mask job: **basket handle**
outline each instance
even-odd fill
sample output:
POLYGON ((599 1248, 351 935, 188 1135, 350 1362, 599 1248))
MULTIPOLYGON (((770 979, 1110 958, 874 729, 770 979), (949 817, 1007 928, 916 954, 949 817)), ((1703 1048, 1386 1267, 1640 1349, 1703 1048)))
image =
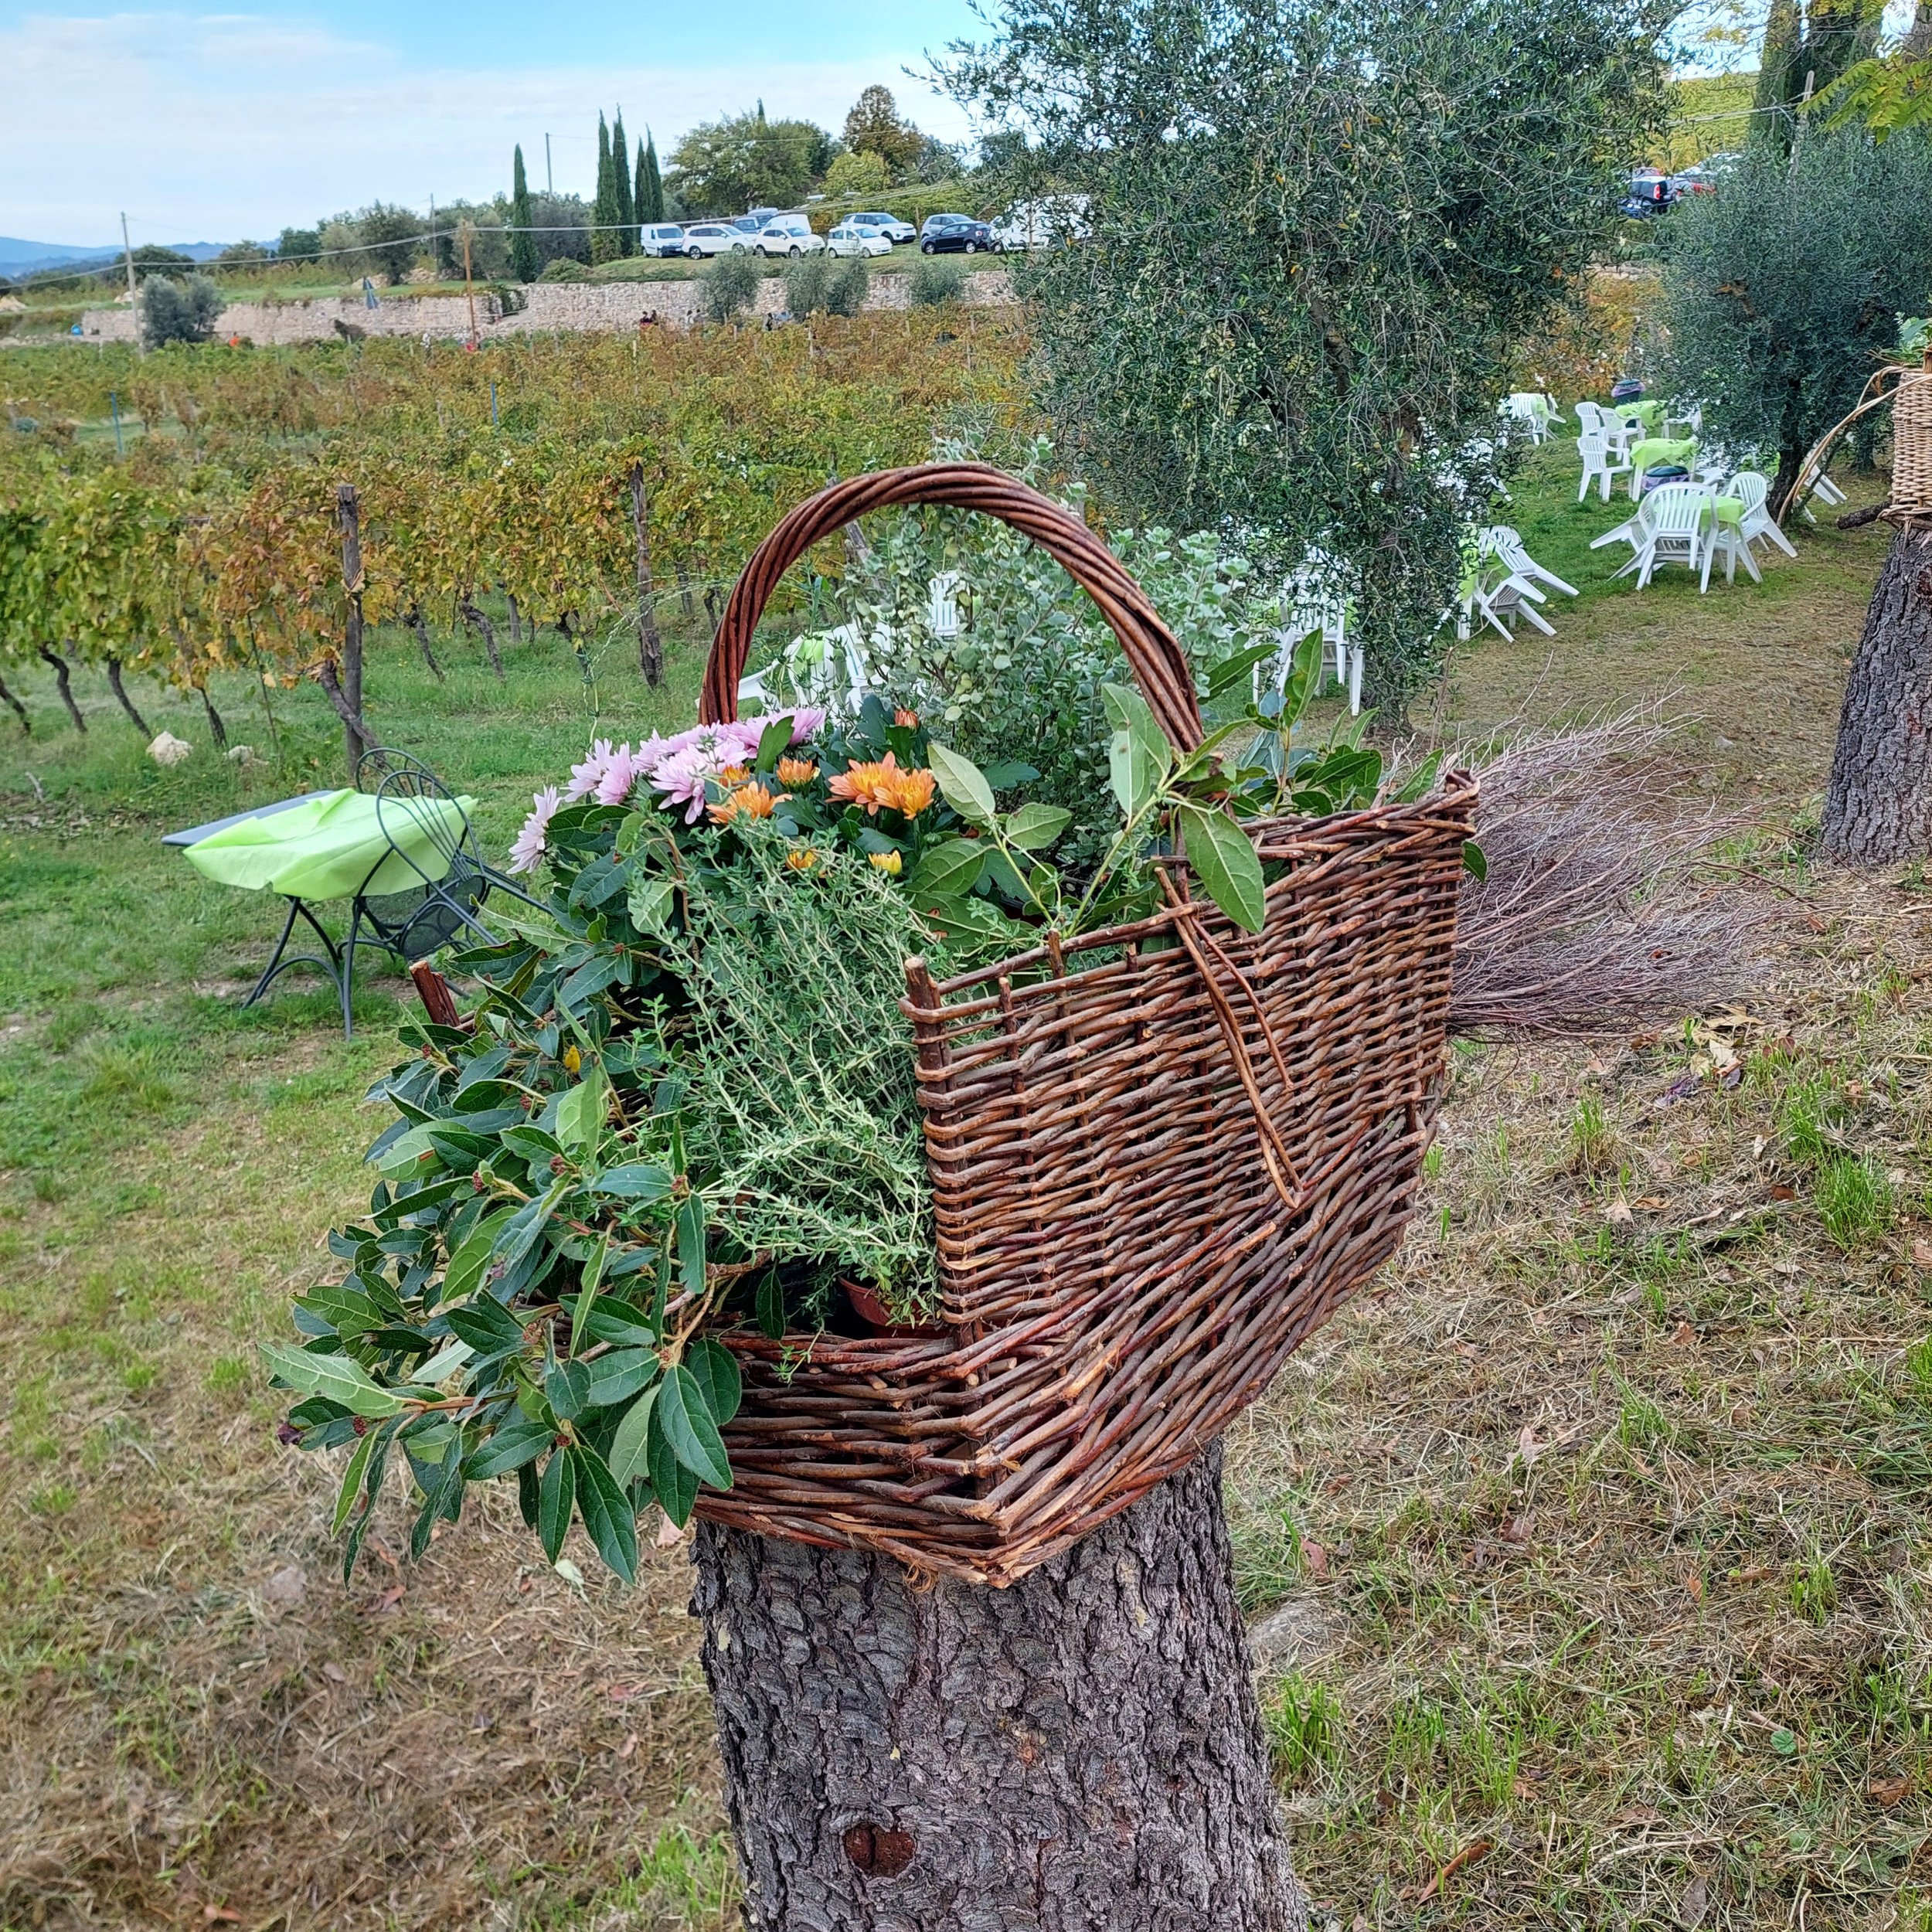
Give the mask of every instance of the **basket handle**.
POLYGON ((737 691, 759 618, 784 573, 820 540, 872 511, 920 504, 940 504, 995 515, 1026 535, 1054 558, 1094 601, 1119 641, 1139 686, 1172 744, 1182 753, 1196 747, 1204 734, 1191 668, 1178 642, 1137 583, 1083 521, 1032 488, 991 465, 945 462, 869 473, 831 485, 797 506, 766 536, 749 560, 731 593, 711 648, 699 702, 700 721, 713 724, 736 719, 737 691))

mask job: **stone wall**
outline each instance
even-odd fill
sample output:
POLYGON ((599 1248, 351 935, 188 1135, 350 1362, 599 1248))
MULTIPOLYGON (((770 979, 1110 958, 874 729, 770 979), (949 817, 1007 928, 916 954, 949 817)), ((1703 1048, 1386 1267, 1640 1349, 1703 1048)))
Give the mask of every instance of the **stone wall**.
MULTIPOLYGON (((470 333, 470 307, 465 297, 387 292, 371 310, 359 296, 229 304, 217 324, 219 335, 263 345, 301 344, 358 335, 462 340, 470 333)), ((630 332, 649 313, 664 323, 688 327, 697 319, 699 290, 695 278, 633 283, 530 284, 517 291, 524 306, 505 315, 496 294, 479 291, 475 298, 476 332, 482 338, 526 333, 630 332)), ((129 308, 88 309, 82 318, 83 336, 89 341, 132 342, 135 321, 129 308)), ((1002 269, 969 274, 964 299, 979 305, 1002 305, 1014 299, 1010 278, 1002 269)), ((910 277, 898 274, 874 277, 864 306, 868 309, 905 308, 910 303, 910 277)), ((772 277, 760 282, 755 313, 765 315, 783 311, 783 280, 772 277)))

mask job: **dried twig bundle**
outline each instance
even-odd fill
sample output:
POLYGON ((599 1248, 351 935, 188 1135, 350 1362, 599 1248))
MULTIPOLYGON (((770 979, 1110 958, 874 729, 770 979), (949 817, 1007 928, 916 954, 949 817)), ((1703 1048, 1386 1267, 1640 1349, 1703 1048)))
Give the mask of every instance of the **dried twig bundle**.
POLYGON ((1714 849, 1746 828, 1742 814, 1685 808, 1674 792, 1664 751, 1669 731, 1655 710, 1644 709, 1563 732, 1520 735, 1482 766, 1478 838, 1487 862, 1487 879, 1464 882, 1459 915, 1451 1026, 1458 1033, 1590 1034, 1694 1009, 1734 990, 1761 964, 1766 910, 1711 867, 1714 849))

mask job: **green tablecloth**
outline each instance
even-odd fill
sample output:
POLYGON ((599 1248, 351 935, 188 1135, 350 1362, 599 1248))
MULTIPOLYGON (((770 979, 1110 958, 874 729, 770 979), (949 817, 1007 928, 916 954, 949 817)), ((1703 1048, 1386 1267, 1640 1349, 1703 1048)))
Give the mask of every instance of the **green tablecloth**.
POLYGON ((1650 437, 1633 444, 1629 457, 1634 473, 1640 478, 1648 468, 1657 464, 1681 463, 1689 468, 1699 447, 1695 439, 1675 440, 1650 437))
POLYGON ((345 789, 274 815, 230 826, 185 849, 189 862, 203 876, 219 884, 317 900, 403 891, 443 876, 449 864, 445 849, 459 839, 473 799, 384 798, 379 825, 375 796, 345 789), (393 852, 384 859, 392 839, 416 865, 393 852))
POLYGON ((1643 423, 1646 431, 1655 432, 1664 413, 1664 403, 1660 400, 1654 399, 1606 406, 1610 414, 1619 420, 1634 417, 1643 423))
MULTIPOLYGON (((1720 496, 1714 499, 1715 512, 1719 525, 1740 529, 1744 511, 1743 499, 1729 496, 1720 496)), ((1709 521, 1708 505, 1702 521, 1709 521)))

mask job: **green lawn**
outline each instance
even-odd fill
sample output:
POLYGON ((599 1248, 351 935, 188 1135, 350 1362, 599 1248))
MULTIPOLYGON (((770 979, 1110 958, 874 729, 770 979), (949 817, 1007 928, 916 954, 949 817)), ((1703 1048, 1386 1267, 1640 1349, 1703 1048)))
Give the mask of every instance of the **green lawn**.
MULTIPOLYGON (((1656 1102, 1696 1048, 1681 1029, 1586 1046, 1461 1051, 1422 1221, 1382 1284, 1304 1350, 1232 1440, 1231 1481, 1244 1599, 1268 1622, 1264 1692, 1302 1868, 1324 1913, 1345 1926, 1883 1926, 1926 1878, 1932 1369, 1925 1338, 1930 954, 1913 890, 1826 879, 1779 855, 1823 771, 1847 652, 1879 559, 1883 533, 1809 532, 1760 588, 1614 587, 1587 539, 1622 512, 1576 505, 1568 447, 1539 458, 1511 512, 1535 553, 1586 592, 1552 604, 1558 637, 1478 640, 1455 656, 1433 723, 1475 734, 1657 696, 1685 720, 1684 789, 1756 797, 1767 826, 1755 855, 1794 894, 1765 985, 1747 999, 1747 1081, 1664 1110, 1656 1102)), ((242 766, 214 753, 199 707, 138 689, 148 718, 197 747, 172 772, 155 767, 97 675, 80 673, 87 736, 67 727, 47 678, 22 675, 33 736, 0 713, 0 1705, 12 1800, 0 1830, 0 1925, 390 1927, 715 1927, 726 1923, 730 1875, 679 1548, 658 1551, 633 1591, 577 1550, 581 1580, 549 1570, 510 1508, 471 1512, 412 1570, 395 1532, 345 1590, 327 1530, 329 1472, 278 1444, 253 1343, 282 1331, 287 1297, 325 1264, 321 1236, 363 1191, 359 1155, 381 1121, 361 1100, 406 985, 370 977, 346 1045, 326 988, 236 1006, 275 930, 275 906, 204 884, 158 836, 250 801, 338 781, 340 739, 313 687, 274 693, 275 725, 239 680, 216 688, 230 734, 264 756, 242 766)), ((439 638, 440 685, 405 638, 378 635, 368 681, 372 720, 478 799, 486 842, 500 851, 533 788, 559 776, 588 740, 688 721, 700 649, 674 638, 668 691, 646 692, 621 631, 597 648, 594 686, 555 635, 510 647, 501 686, 467 640, 439 638)))

